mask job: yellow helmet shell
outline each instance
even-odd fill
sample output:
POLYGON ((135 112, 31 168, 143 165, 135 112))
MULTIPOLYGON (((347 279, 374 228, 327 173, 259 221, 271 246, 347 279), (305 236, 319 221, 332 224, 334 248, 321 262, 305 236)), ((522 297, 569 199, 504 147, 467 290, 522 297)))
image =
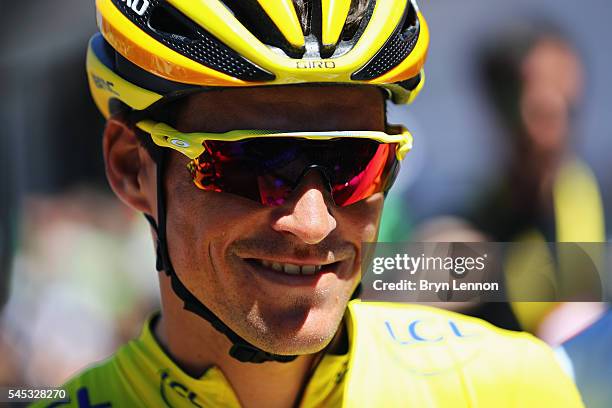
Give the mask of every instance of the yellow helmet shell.
POLYGON ((310 2, 318 9, 309 11, 312 17, 305 34, 292 0, 259 0, 239 1, 203 0, 96 0, 98 26, 101 33, 92 38, 88 52, 87 65, 91 91, 98 106, 107 118, 110 113, 110 101, 117 99, 134 109, 144 109, 158 100, 186 89, 206 87, 235 87, 281 85, 311 83, 369 84, 385 87, 395 103, 409 103, 422 87, 424 79, 422 72, 429 44, 429 32, 426 22, 413 0, 371 0, 357 30, 347 30, 347 21, 351 0, 322 0, 310 2))

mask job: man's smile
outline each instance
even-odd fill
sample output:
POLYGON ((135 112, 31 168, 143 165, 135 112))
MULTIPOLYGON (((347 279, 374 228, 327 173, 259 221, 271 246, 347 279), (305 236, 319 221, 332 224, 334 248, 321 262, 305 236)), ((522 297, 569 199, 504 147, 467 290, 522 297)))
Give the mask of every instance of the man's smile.
POLYGON ((264 259, 251 259, 246 261, 248 261, 257 263, 262 266, 269 269, 273 269, 274 271, 292 275, 313 275, 320 272, 324 265, 318 264, 298 264, 278 262, 270 260, 264 259))
POLYGON ((344 261, 329 262, 321 261, 298 261, 286 262, 280 259, 272 259, 250 258, 239 258, 243 263, 247 265, 247 269, 256 276, 262 278, 266 281, 289 286, 315 286, 322 278, 326 277, 326 280, 337 277, 347 269, 344 266, 351 263, 344 261))

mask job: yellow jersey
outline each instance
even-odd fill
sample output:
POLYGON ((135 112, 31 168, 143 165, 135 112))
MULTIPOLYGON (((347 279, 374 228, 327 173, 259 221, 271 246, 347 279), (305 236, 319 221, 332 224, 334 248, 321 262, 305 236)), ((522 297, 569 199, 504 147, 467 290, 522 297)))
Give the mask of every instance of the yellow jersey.
MULTIPOLYGON (((326 354, 319 364, 306 388, 300 407, 351 407, 454 407, 538 407, 584 407, 573 382, 565 375, 548 346, 529 334, 502 330, 478 319, 435 308, 411 304, 362 302, 355 299, 349 303, 345 320, 348 331, 349 349, 345 355, 326 354)), ((211 366, 200 378, 191 377, 181 370, 164 351, 152 334, 153 317, 145 325, 140 337, 123 346, 109 359, 88 369, 68 382, 64 387, 69 395, 69 402, 38 401, 34 406, 45 407, 105 408, 112 407, 241 407, 240 402, 220 369, 211 366)))

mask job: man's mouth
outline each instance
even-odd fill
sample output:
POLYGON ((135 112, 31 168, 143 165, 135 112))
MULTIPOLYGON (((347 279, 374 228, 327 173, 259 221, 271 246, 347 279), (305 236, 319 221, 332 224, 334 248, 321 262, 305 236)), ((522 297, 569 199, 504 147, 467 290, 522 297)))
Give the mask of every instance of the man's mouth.
POLYGON ((324 271, 330 270, 338 264, 338 262, 326 264, 299 264, 279 262, 270 260, 250 258, 252 259, 246 259, 246 261, 257 266, 279 273, 290 275, 300 275, 309 276, 318 274, 324 271))
POLYGON ((300 265, 288 263, 282 263, 266 260, 255 260, 263 266, 267 268, 270 268, 276 271, 292 275, 312 275, 321 271, 323 265, 300 265))

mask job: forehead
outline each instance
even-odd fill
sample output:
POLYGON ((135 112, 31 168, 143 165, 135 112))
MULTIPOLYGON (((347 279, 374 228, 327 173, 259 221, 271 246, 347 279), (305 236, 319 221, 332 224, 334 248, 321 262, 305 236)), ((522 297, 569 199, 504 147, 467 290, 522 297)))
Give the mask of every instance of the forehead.
POLYGON ((563 97, 569 100, 574 100, 580 95, 583 84, 583 75, 581 63, 577 55, 571 46, 558 39, 550 38, 544 38, 537 43, 527 56, 525 60, 522 68, 525 81, 528 86, 536 86, 539 88, 549 87, 562 94, 563 97))
POLYGON ((538 41, 528 54, 525 60, 525 65, 527 70, 535 71, 534 74, 540 74, 543 76, 551 72, 559 71, 561 66, 562 70, 569 69, 575 70, 580 63, 578 57, 573 49, 567 44, 560 40, 553 38, 544 38, 538 41))
POLYGON ((219 132, 237 129, 309 130, 315 131, 326 130, 380 130, 385 124, 385 102, 383 94, 378 88, 370 86, 276 86, 268 87, 234 88, 202 92, 187 97, 178 111, 177 126, 182 131, 202 131, 219 132))

